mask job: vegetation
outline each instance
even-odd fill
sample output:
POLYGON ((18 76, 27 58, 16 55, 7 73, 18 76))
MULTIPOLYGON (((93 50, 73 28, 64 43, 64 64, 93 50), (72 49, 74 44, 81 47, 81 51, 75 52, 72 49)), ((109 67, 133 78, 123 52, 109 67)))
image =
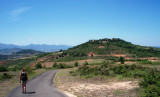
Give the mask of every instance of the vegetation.
POLYGON ((109 65, 109 63, 104 62, 99 66, 95 66, 91 67, 87 65, 85 65, 78 67, 79 68, 75 71, 71 73, 74 73, 74 75, 78 75, 86 77, 92 76, 95 75, 93 76, 102 75, 111 76, 122 75, 124 77, 130 77, 135 78, 144 77, 147 72, 148 72, 148 68, 145 68, 141 66, 135 65, 116 65, 118 66, 109 65))
POLYGON ((125 58, 124 57, 120 57, 119 62, 120 60, 121 64, 124 64, 125 60, 125 58))
POLYGON ((31 58, 21 59, 12 60, 9 60, 5 63, 2 65, 9 69, 9 71, 14 71, 21 70, 21 68, 27 66, 27 65, 31 65, 38 59, 35 57, 31 58))
POLYGON ((33 68, 30 66, 28 65, 24 67, 24 68, 28 75, 29 74, 33 74, 34 72, 33 68))
POLYGON ((1 55, 0 53, 0 61, 2 60, 6 60, 11 56, 9 55, 1 55))
POLYGON ((3 72, 8 71, 6 67, 4 66, 0 66, 0 72, 3 72))
POLYGON ((128 77, 133 78, 138 78, 142 79, 139 84, 144 90, 143 96, 148 97, 159 97, 160 95, 160 76, 159 74, 160 72, 151 68, 147 67, 144 67, 140 65, 134 65, 136 64, 130 65, 114 65, 104 61, 104 62, 101 63, 101 65, 92 66, 90 65, 85 65, 79 66, 77 70, 71 71, 70 72, 71 75, 76 76, 80 76, 86 78, 90 78, 94 76, 106 76, 115 77, 120 75, 124 78, 128 77))
POLYGON ((52 67, 58 69, 71 68, 74 66, 69 66, 64 63, 60 63, 58 64, 55 62, 52 67))
POLYGON ((15 53, 18 54, 32 54, 30 55, 42 54, 43 52, 33 50, 29 49, 24 49, 18 52, 15 53))
POLYGON ((160 65, 160 62, 159 61, 155 62, 154 62, 147 60, 142 60, 138 63, 146 65, 145 64, 157 65, 160 65))
POLYGON ((12 75, 11 75, 7 73, 2 73, 4 74, 0 74, 0 81, 3 80, 12 78, 12 75))
POLYGON ((41 63, 37 63, 35 66, 37 69, 42 68, 42 67, 41 63))
POLYGON ((145 89, 144 92, 145 90, 145 96, 148 97, 159 97, 160 95, 160 74, 157 72, 153 70, 151 71, 147 74, 146 74, 144 78, 143 77, 144 80, 139 83, 141 87, 145 89))
MULTIPOLYGON (((74 47, 69 49, 70 50, 63 51, 63 55, 69 55, 74 57, 78 57, 89 56, 87 55, 91 52, 93 52, 98 55, 103 55, 120 54, 125 54, 130 57, 151 57, 155 56, 156 57, 160 57, 160 49, 155 48, 151 47, 145 47, 137 45, 135 45, 129 42, 127 42, 123 40, 118 38, 109 39, 105 38, 107 39, 93 40, 91 40, 85 43, 74 47)), ((93 56, 91 55, 93 58, 94 56, 93 54, 93 56)))
POLYGON ((74 64, 75 67, 78 67, 79 63, 76 61, 74 64))

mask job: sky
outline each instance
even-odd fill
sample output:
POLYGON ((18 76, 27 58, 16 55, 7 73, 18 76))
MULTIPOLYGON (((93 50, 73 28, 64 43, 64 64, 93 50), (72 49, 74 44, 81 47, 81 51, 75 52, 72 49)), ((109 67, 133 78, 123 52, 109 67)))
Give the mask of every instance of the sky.
POLYGON ((0 43, 21 45, 36 44, 62 45, 69 45, 73 46, 78 45, 92 39, 115 38, 120 38, 126 41, 136 44, 144 46, 160 46, 160 0, 0 0, 0 43))

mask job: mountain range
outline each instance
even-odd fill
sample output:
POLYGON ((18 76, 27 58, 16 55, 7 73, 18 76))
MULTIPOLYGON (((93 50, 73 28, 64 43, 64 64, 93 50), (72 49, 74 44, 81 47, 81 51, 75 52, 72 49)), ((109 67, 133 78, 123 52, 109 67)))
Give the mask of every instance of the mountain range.
POLYGON ((51 52, 58 51, 62 49, 65 50, 72 47, 73 46, 61 45, 48 45, 44 44, 42 45, 36 44, 32 44, 24 46, 22 46, 11 44, 4 44, 0 43, 0 54, 11 54, 9 53, 17 52, 23 49, 30 49, 43 52, 51 52))

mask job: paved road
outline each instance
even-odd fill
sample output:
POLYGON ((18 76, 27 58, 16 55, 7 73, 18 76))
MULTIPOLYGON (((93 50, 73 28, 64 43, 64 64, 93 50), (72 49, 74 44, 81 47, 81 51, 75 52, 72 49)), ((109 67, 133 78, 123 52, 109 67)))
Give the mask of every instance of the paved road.
POLYGON ((53 84, 53 79, 57 71, 58 70, 51 70, 53 71, 49 71, 42 74, 29 81, 27 84, 27 92, 26 94, 22 94, 21 86, 18 87, 14 89, 4 97, 67 97, 67 96, 60 92, 53 84))

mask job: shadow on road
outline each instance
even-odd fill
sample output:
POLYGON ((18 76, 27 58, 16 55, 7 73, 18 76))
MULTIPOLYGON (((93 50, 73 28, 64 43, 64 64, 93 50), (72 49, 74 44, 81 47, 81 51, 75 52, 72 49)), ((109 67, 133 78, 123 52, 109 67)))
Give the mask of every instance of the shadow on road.
POLYGON ((26 92, 26 94, 33 94, 37 92, 35 92, 26 92))

